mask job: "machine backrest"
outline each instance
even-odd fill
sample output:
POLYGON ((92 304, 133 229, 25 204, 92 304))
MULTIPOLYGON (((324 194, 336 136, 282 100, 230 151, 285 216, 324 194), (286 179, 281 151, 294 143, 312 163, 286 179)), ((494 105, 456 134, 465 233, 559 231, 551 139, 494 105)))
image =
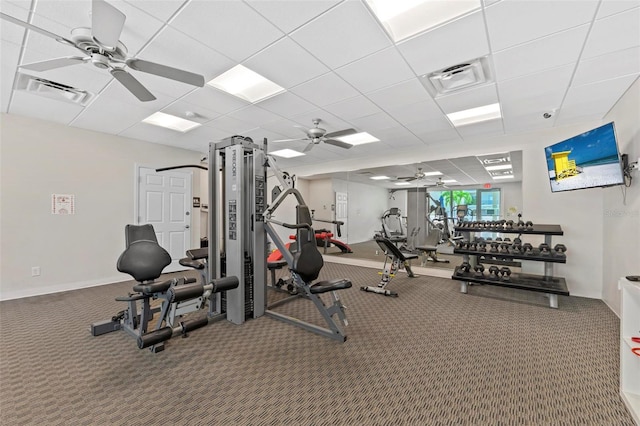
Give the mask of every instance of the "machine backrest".
POLYGON ((402 261, 407 260, 403 252, 392 242, 388 239, 378 237, 374 239, 379 246, 387 255, 396 257, 402 261))
POLYGON ((117 267, 118 271, 131 275, 136 281, 140 282, 151 281, 157 279, 161 275, 164 268, 172 262, 171 257, 167 251, 158 244, 154 228, 149 224, 144 225, 126 225, 125 232, 126 249, 120 256, 117 262, 117 267))
MULTIPOLYGON (((318 249, 315 237, 315 231, 311 228, 298 228, 297 235, 298 250, 293 257, 293 264, 290 269, 297 274, 307 283, 311 282, 317 278, 323 266, 323 260, 322 255, 318 249)), ((297 215, 296 224, 307 224, 311 225, 312 221, 309 209, 306 205, 296 205, 297 215)))

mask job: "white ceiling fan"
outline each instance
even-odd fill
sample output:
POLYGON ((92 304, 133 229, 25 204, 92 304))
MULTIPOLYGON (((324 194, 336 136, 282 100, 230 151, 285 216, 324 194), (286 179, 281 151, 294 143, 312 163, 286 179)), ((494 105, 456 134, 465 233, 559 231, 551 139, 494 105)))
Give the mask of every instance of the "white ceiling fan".
POLYGON ((315 118, 312 120, 314 127, 304 131, 307 137, 303 138, 286 139, 271 141, 274 142, 305 141, 310 141, 304 149, 303 152, 308 152, 316 145, 322 142, 342 148, 349 149, 354 145, 337 140, 336 138, 357 133, 356 129, 344 129, 336 132, 326 133, 326 130, 319 127, 321 119, 315 118))
POLYGON ((398 180, 403 180, 407 182, 410 182, 416 180, 420 180, 427 176, 426 174, 421 167, 418 167, 416 172, 413 176, 397 177, 398 180))
MULTIPOLYGON (((428 189, 426 190, 428 190, 432 188, 442 188, 449 189, 451 185, 446 185, 448 184, 443 181, 442 177, 440 177, 432 184, 428 184, 424 186, 428 189)), ((455 186, 457 185, 452 185, 455 186)))
POLYGON ((71 46, 83 52, 84 56, 72 56, 57 58, 29 64, 20 65, 21 68, 36 71, 42 71, 90 62, 98 68, 108 70, 112 76, 141 101, 145 102, 156 100, 155 96, 138 81, 134 76, 127 72, 126 67, 139 71, 178 81, 203 88, 205 81, 202 75, 128 56, 128 51, 124 44, 119 40, 126 18, 121 11, 103 0, 92 0, 92 28, 80 27, 72 30, 70 40, 56 34, 1 12, 0 17, 3 19, 52 38, 59 42, 71 46))

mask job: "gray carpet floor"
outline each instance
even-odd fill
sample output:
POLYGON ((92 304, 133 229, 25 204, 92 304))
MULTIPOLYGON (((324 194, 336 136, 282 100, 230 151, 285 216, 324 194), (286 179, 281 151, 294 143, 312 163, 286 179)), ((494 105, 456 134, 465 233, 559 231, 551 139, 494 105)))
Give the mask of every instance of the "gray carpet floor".
MULTIPOLYGON (((400 293, 397 299, 360 291, 361 286, 378 284, 377 270, 326 262, 321 278, 349 277, 354 287, 340 292, 349 317, 348 340, 341 344, 265 316, 237 326, 223 321, 193 332, 187 339, 173 338, 159 355, 137 349, 134 340, 121 331, 93 338, 88 331, 90 323, 108 318, 125 306, 113 298, 131 291, 131 282, 121 283, 0 303, 0 422, 4 425, 605 425, 633 425, 618 393, 619 357, 619 320, 601 300, 559 296, 559 309, 550 309, 543 294, 496 287, 475 285, 468 294, 460 294, 458 282, 426 276, 411 278, 400 272, 388 287, 400 293)), ((276 310, 312 321, 321 321, 312 303, 301 298, 276 310)))

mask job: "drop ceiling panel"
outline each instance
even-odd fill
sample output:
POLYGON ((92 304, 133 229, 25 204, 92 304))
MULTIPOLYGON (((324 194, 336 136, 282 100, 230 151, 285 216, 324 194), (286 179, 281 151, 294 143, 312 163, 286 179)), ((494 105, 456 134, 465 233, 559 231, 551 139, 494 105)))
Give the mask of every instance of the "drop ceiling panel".
POLYGON ((640 45, 640 7, 596 21, 593 25, 582 55, 582 59, 587 59, 612 52, 618 50, 622 50, 640 45))
POLYGON ((137 55, 138 58, 168 66, 185 70, 203 75, 206 81, 210 80, 231 68, 235 65, 235 62, 213 50, 196 40, 170 27, 165 27, 149 45, 137 55))
POLYGON ((634 0, 602 0, 596 18, 599 19, 630 9, 638 7, 638 2, 634 0))
POLYGON ((363 93, 367 93, 402 82, 415 77, 414 73, 399 53, 395 47, 389 47, 366 57, 337 69, 336 73, 358 90, 363 93))
POLYGON ((169 1, 165 0, 147 0, 143 1, 127 0, 128 3, 161 21, 165 22, 175 14, 186 1, 186 0, 169 1))
MULTIPOLYGON (((26 30, 21 26, 3 20, 0 26, 0 33, 1 39, 13 43, 17 45, 21 45, 26 30)), ((4 13, 24 21, 28 20, 29 11, 28 10, 10 2, 3 1, 1 4, 1 11, 4 13)))
POLYGON ((286 37, 276 42, 246 61, 243 65, 279 85, 287 89, 315 78, 330 71, 326 66, 288 37, 286 37))
POLYGON ((301 114, 297 114, 289 118, 301 126, 306 130, 314 125, 312 120, 319 118, 322 120, 319 127, 326 129, 329 133, 347 128, 351 128, 352 126, 349 122, 345 121, 338 117, 322 109, 318 109, 301 114))
POLYGON ((455 131, 450 122, 443 114, 439 117, 432 118, 423 120, 407 124, 405 126, 408 130, 416 134, 416 135, 451 130, 455 131))
POLYGON ((385 112, 381 112, 375 114, 363 117, 352 119, 351 122, 359 129, 366 131, 376 137, 376 132, 381 129, 395 128, 400 124, 385 112))
POLYGON ((18 63, 18 59, 20 50, 19 46, 3 40, 1 44, 2 50, 2 55, 0 55, 0 73, 3 77, 0 81, 0 98, 1 102, 0 106, 2 112, 8 112, 9 100, 12 94, 12 90, 14 82, 15 69, 18 63))
POLYGON ((598 0, 565 1, 547 0, 533 1, 503 0, 486 8, 485 12, 491 48, 495 52, 551 34, 590 22, 595 15, 598 0))
POLYGON ((612 107, 638 76, 632 75, 581 86, 570 88, 564 101, 562 108, 556 121, 556 125, 572 123, 578 120, 582 120, 601 119, 612 107))
POLYGON ((228 116, 249 123, 251 123, 257 126, 261 126, 270 122, 278 121, 282 119, 282 117, 271 112, 254 105, 250 105, 240 109, 228 114, 228 116))
POLYGON ((489 46, 486 35, 486 31, 482 12, 476 12, 436 28, 420 35, 398 44, 398 48, 413 70, 416 75, 421 75, 481 57, 489 54, 489 46))
POLYGON ((628 49, 617 51, 580 62, 577 68, 572 84, 578 86, 629 74, 636 74, 640 73, 640 47, 633 47, 628 49))
POLYGON ((112 98, 104 97, 99 97, 91 103, 90 107, 84 108, 71 125, 83 128, 113 134, 119 134, 129 128, 138 124, 142 120, 152 114, 154 110, 146 108, 141 105, 137 107, 133 105, 129 105, 112 98))
POLYGON ((310 81, 297 86, 291 89, 291 92, 301 97, 318 106, 322 107, 328 105, 359 95, 357 91, 333 72, 323 75, 310 81))
POLYGON ((498 102, 498 97, 495 83, 487 84, 448 95, 439 97, 436 100, 437 104, 441 107, 445 114, 456 112, 472 108, 493 104, 498 102))
POLYGON ((246 131, 254 129, 256 126, 250 123, 245 122, 229 116, 223 116, 216 119, 210 121, 205 124, 208 127, 210 127, 219 131, 226 132, 229 136, 234 135, 241 135, 246 131))
POLYGON ((577 62, 589 29, 589 25, 583 25, 570 30, 564 31, 523 44, 516 47, 503 50, 494 54, 493 59, 497 80, 500 81, 535 73, 546 69, 577 62))
POLYGON ((346 1, 290 34, 290 37, 325 64, 333 68, 339 67, 368 55, 391 45, 389 38, 362 3, 353 1, 346 1))
POLYGON ((190 93, 183 98, 184 101, 221 114, 226 114, 248 105, 250 103, 206 85, 205 86, 190 93))
POLYGON ((273 96, 263 101, 260 101, 258 105, 262 108, 284 117, 288 117, 317 109, 316 106, 304 100, 300 97, 290 92, 284 92, 274 96, 273 96))
POLYGON ((326 0, 322 1, 314 0, 297 1, 283 0, 245 0, 248 4, 285 33, 288 33, 308 22, 340 2, 340 0, 326 0))
MULTIPOLYGON (((267 138, 268 142, 275 140, 282 139, 286 137, 281 134, 267 130, 263 128, 256 128, 245 132, 241 136, 247 136, 253 139, 254 142, 261 144, 264 138, 267 138)), ((270 145, 269 148, 274 149, 270 145)))
POLYGON ((427 102, 432 99, 420 82, 416 78, 367 94, 367 97, 385 111, 391 111, 400 107, 420 102, 427 102))
POLYGON ((465 141, 477 138, 482 138, 494 135, 500 135, 504 134, 503 124, 501 119, 497 119, 488 121, 457 127, 456 130, 465 141))
POLYGON ((405 105, 394 108, 387 111, 395 120, 404 125, 409 125, 413 123, 418 123, 442 117, 442 112, 438 106, 433 100, 429 99, 429 100, 417 102, 409 105, 405 105))
POLYGON ((306 129, 312 125, 310 121, 303 126, 296 122, 288 119, 282 119, 277 121, 264 124, 260 127, 262 128, 275 133, 282 134, 286 138, 296 138, 305 137, 306 129))
POLYGON ((202 107, 198 105, 192 104, 183 100, 178 100, 164 108, 162 112, 180 117, 203 124, 208 122, 221 116, 219 113, 202 107), (195 118, 187 116, 187 112, 191 112, 196 114, 195 118))
POLYGON ((372 102, 367 98, 363 96, 357 96, 352 98, 335 103, 322 108, 337 116, 347 121, 381 112, 381 110, 372 102))
POLYGON ((79 105, 51 99, 22 91, 14 91, 10 108, 9 113, 19 115, 36 118, 63 124, 67 124, 82 111, 82 107, 79 105))
POLYGON ((171 23, 171 26, 236 61, 240 62, 282 37, 283 33, 246 4, 238 1, 195 1, 187 4, 180 12, 171 23))
POLYGON ((177 133, 174 131, 149 124, 140 122, 120 133, 120 136, 156 143, 166 144, 171 141, 176 139, 177 133))

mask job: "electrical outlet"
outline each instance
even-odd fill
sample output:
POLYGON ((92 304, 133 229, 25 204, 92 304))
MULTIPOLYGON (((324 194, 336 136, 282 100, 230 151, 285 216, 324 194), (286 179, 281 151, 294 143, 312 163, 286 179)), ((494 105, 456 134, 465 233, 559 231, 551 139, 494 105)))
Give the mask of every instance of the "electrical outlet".
POLYGON ((40 268, 39 266, 36 266, 32 267, 32 275, 33 277, 40 276, 41 272, 40 268))

